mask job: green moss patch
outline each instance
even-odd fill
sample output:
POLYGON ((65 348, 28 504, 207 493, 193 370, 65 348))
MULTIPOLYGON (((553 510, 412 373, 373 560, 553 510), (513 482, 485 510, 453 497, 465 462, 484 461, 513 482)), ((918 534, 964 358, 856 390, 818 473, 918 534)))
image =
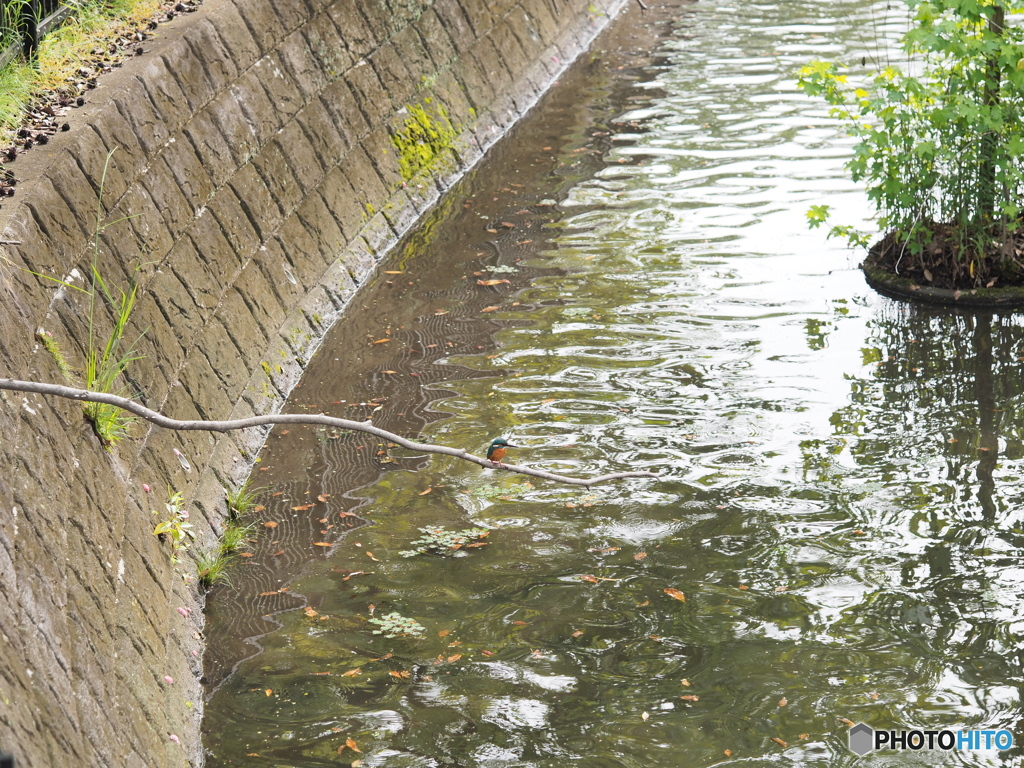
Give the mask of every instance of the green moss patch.
POLYGON ((400 173, 404 181, 409 181, 421 171, 433 164, 454 141, 458 134, 458 130, 448 117, 444 108, 427 99, 423 104, 409 106, 402 127, 392 133, 391 139, 398 153, 400 173))

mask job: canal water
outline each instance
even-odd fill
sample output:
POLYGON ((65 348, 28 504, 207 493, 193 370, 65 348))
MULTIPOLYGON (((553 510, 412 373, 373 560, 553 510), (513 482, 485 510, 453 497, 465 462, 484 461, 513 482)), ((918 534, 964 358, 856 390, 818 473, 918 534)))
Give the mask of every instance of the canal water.
POLYGON ((397 449, 364 435, 292 427, 274 431, 253 475, 262 492, 251 553, 210 596, 206 742, 210 766, 581 767, 948 765, 1018 765, 1019 749, 854 756, 847 748, 847 728, 1007 729, 1024 741, 1022 722, 1022 376, 1024 330, 1013 316, 971 315, 902 305, 870 292, 856 268, 860 255, 805 228, 805 209, 826 202, 843 223, 861 224, 870 216, 865 197, 842 173, 851 147, 825 109, 796 92, 794 72, 813 57, 855 62, 881 56, 904 22, 884 3, 704 0, 630 12, 389 260, 312 362, 288 409, 329 412, 480 454, 497 435, 511 439, 510 460, 578 477, 632 469, 657 470, 661 478, 622 480, 583 490, 397 449), (424 529, 486 529, 485 546, 407 557, 424 529), (422 634, 389 638, 380 620, 394 613, 417 622, 422 634))

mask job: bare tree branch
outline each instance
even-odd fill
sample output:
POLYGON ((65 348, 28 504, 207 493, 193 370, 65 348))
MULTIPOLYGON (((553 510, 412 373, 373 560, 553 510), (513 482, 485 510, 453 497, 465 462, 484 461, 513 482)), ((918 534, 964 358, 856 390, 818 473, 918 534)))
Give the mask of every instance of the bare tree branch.
POLYGON ((521 466, 502 463, 498 464, 460 449, 415 442, 374 426, 369 421, 359 422, 317 414, 287 414, 256 416, 249 418, 223 421, 179 420, 170 418, 123 397, 48 383, 0 379, 0 389, 56 396, 68 399, 113 405, 167 429, 224 432, 240 429, 278 424, 314 424, 367 433, 411 450, 452 456, 488 468, 499 469, 567 484, 586 487, 613 480, 632 477, 660 477, 657 473, 646 471, 621 472, 590 478, 575 478, 521 466))

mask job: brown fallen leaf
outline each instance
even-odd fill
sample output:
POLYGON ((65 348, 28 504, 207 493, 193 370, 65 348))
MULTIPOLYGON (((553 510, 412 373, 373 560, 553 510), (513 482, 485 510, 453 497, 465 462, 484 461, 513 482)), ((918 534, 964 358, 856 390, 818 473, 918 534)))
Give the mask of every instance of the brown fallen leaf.
POLYGON ((491 312, 496 311, 501 308, 499 307, 501 306, 489 306, 481 310, 481 312, 491 312))
POLYGON ((775 742, 784 748, 788 748, 788 743, 778 737, 771 737, 771 741, 775 742))
POLYGON ((314 542, 313 545, 315 546, 328 547, 332 546, 332 544, 328 542, 314 542))
POLYGON ((373 341, 373 344, 387 343, 392 339, 385 338, 387 339, 382 339, 373 341))
POLYGON ((663 592, 673 598, 685 603, 686 601, 685 594, 679 590, 674 588, 664 588, 663 592))
POLYGON ((599 583, 599 579, 593 576, 583 574, 585 575, 580 575, 580 579, 587 582, 592 583, 599 583))
POLYGON ((265 695, 268 697, 272 695, 273 691, 274 690, 267 688, 269 689, 265 689, 265 695))
POLYGON ((240 552, 237 556, 244 558, 250 558, 254 556, 253 553, 249 552, 240 552))
POLYGON ((452 630, 448 629, 444 629, 446 630, 442 630, 437 633, 439 638, 443 638, 447 636, 451 633, 452 630))
POLYGON ((528 622, 522 621, 514 621, 513 624, 515 626, 528 626, 529 624, 528 622))
POLYGON ((374 556, 372 552, 367 551, 365 554, 372 560, 376 562, 380 562, 379 559, 374 556))
POLYGON ((723 753, 726 757, 730 757, 734 753, 729 749, 725 749, 723 753))
POLYGON ((692 684, 687 680, 689 679, 683 679, 680 681, 683 686, 688 687, 692 684))
POLYGON ((304 511, 312 508, 316 505, 313 503, 297 506, 290 508, 294 511, 304 511))
POLYGON ((494 652, 484 649, 482 649, 481 652, 484 655, 490 657, 494 655, 494 652))
POLYGON ((282 549, 277 552, 273 553, 272 557, 273 556, 276 557, 284 554, 285 552, 286 551, 282 549))
POLYGON ((477 284, 483 286, 493 286, 501 284, 510 284, 510 281, 506 279, 491 279, 489 280, 476 280, 477 284))
POLYGON ((365 575, 369 573, 369 572, 358 571, 354 571, 343 577, 342 581, 346 581, 355 576, 360 575, 365 575))
POLYGON ((361 667, 357 668, 345 672, 342 676, 349 677, 354 677, 362 673, 361 667))
POLYGON ((681 695, 679 698, 686 701, 695 702, 699 701, 699 696, 691 694, 681 695))
POLYGON ((639 552, 634 555, 634 560, 639 562, 646 558, 648 556, 646 552, 639 552))
POLYGON ((317 500, 321 502, 325 502, 330 498, 330 494, 322 494, 318 495, 317 500))
POLYGON ((583 635, 585 633, 582 631, 578 630, 573 632, 571 636, 575 638, 577 638, 583 635))
POLYGON ((788 700, 784 697, 778 701, 778 705, 779 707, 783 707, 787 706, 788 702, 788 700))
POLYGON ((390 675, 400 679, 406 679, 411 677, 411 673, 405 670, 397 671, 393 670, 389 672, 390 675))
POLYGON ((429 494, 433 489, 432 487, 428 487, 427 489, 419 493, 418 495, 421 496, 429 494))
POLYGON ((386 274, 404 274, 404 271, 386 270, 383 272, 386 274))
POLYGON ((259 593, 259 596, 269 596, 278 594, 280 593, 276 590, 272 590, 274 591, 270 591, 259 593))
POLYGON ((455 654, 453 655, 448 657, 447 660, 448 663, 452 663, 461 659, 463 655, 461 654, 455 654))
POLYGON ((354 739, 348 738, 346 741, 345 746, 357 753, 361 753, 361 750, 358 748, 357 743, 354 739))
POLYGON ((317 616, 318 612, 311 607, 307 607, 304 611, 306 616, 312 618, 317 616))
POLYGON ((843 717, 838 717, 838 720, 844 724, 850 727, 854 727, 856 725, 853 721, 843 717))
POLYGON ((263 525, 268 528, 276 528, 278 525, 278 523, 273 521, 268 521, 263 524, 263 525))
POLYGON ((809 738, 809 734, 805 733, 802 733, 798 735, 798 740, 805 740, 809 738))
POLYGON ((592 548, 585 550, 589 553, 605 554, 615 552, 620 550, 620 547, 608 547, 602 549, 596 548, 592 548))

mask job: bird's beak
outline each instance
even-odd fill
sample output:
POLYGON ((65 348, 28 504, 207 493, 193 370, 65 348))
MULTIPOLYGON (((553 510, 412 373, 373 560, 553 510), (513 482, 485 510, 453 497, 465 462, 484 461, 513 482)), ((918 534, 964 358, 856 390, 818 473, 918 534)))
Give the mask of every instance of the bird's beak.
POLYGON ((503 447, 511 447, 516 448, 523 447, 513 444, 509 443, 505 443, 507 444, 503 447))

